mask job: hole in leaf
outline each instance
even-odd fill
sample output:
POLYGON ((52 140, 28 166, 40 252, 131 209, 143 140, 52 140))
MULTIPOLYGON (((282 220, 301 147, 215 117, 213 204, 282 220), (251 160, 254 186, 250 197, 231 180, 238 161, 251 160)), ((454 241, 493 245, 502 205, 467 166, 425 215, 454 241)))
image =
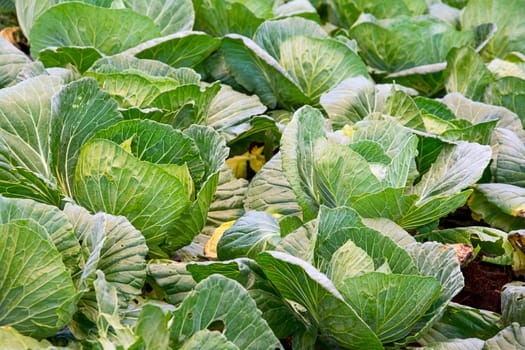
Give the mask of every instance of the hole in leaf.
POLYGON ((222 333, 225 327, 224 322, 221 320, 216 320, 214 321, 208 325, 207 329, 211 331, 218 331, 222 333))

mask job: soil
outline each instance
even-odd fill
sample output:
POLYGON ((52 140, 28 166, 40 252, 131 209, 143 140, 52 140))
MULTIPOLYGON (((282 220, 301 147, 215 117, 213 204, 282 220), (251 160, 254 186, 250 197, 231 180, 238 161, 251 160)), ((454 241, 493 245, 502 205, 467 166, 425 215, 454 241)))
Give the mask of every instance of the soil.
POLYGON ((478 308, 501 313, 501 300, 500 302, 501 289, 503 285, 513 280, 512 268, 509 266, 503 266, 482 262, 479 257, 462 268, 465 281, 465 288, 452 300, 456 302, 478 308))

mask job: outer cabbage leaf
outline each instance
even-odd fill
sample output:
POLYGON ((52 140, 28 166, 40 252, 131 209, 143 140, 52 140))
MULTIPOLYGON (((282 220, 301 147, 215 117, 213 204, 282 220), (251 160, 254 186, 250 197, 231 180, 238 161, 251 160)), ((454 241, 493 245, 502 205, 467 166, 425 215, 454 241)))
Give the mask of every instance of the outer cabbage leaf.
POLYGON ((502 318, 504 325, 509 325, 515 322, 520 324, 524 323, 523 320, 525 305, 522 300, 525 294, 525 284, 519 281, 516 281, 505 284, 502 288, 501 291, 501 296, 502 318))
POLYGON ((525 99, 525 80, 517 77, 503 77, 488 87, 485 96, 485 100, 490 103, 503 106, 518 114, 521 120, 525 120, 525 110, 523 106, 525 99))
POLYGON ((270 214, 263 212, 249 211, 242 217, 235 221, 233 225, 223 233, 217 247, 217 253, 220 260, 225 260, 240 257, 244 257, 255 258, 258 253, 267 250, 273 250, 280 240, 280 231, 278 221, 270 214))
POLYGON ((495 163, 492 167, 495 182, 525 187, 525 176, 523 175, 525 172, 525 159, 523 156, 525 153, 525 145, 516 134, 509 130, 504 128, 496 129, 495 136, 498 144, 497 151, 495 158, 495 163))
POLYGON ((346 279, 340 287, 340 291, 345 299, 371 327, 383 343, 387 343, 402 339, 408 335, 414 326, 425 314, 439 296, 440 284, 435 278, 409 275, 387 274, 376 272, 370 272, 359 276, 346 279))
POLYGON ((386 262, 393 273, 406 274, 417 274, 417 269, 408 253, 385 234, 370 228, 364 225, 356 211, 347 207, 340 207, 333 209, 322 207, 319 213, 319 221, 315 238, 314 258, 315 264, 321 271, 325 271, 328 264, 331 260, 334 253, 350 240, 357 246, 363 250, 373 259, 375 268, 378 268, 386 262))
POLYGON ((39 56, 39 61, 43 63, 47 67, 63 67, 67 68, 73 65, 79 73, 83 73, 89 69, 98 59, 102 58, 103 53, 93 47, 67 46, 65 47, 49 47, 40 51, 39 56))
POLYGON ((123 119, 117 109, 117 104, 98 88, 96 82, 90 79, 81 79, 65 86, 58 94, 53 97, 53 105, 51 125, 51 168, 63 193, 72 198, 74 185, 74 173, 79 153, 80 147, 98 131, 116 123, 123 119))
POLYGON ((525 189, 514 185, 491 183, 493 184, 480 184, 475 187, 476 191, 482 193, 488 201, 498 207, 504 214, 522 218, 525 217, 525 189))
POLYGON ((466 47, 461 48, 456 48, 451 51, 447 59, 449 75, 446 85, 446 89, 448 93, 454 92, 458 92, 471 99, 478 101, 482 100, 486 89, 494 79, 493 75, 486 66, 479 55, 472 48, 466 47))
POLYGON ((168 112, 160 121, 167 124, 171 124, 175 129, 185 129, 194 124, 207 125, 207 113, 213 99, 221 88, 217 82, 211 85, 183 85, 173 89, 165 91, 156 96, 149 106, 154 108, 158 108, 168 112))
POLYGON ((423 337, 417 341, 421 344, 432 344, 438 342, 444 342, 451 339, 471 339, 476 338, 485 340, 494 336, 501 330, 502 326, 500 325, 501 315, 490 311, 478 309, 455 303, 450 302, 442 316, 423 337))
POLYGON ((335 252, 332 257, 328 266, 326 274, 333 282, 336 287, 340 290, 343 283, 346 279, 366 273, 375 271, 374 261, 364 250, 359 247, 351 240, 349 240, 338 249, 335 252))
POLYGON ((51 121, 52 96, 60 89, 61 80, 55 77, 42 76, 26 80, 15 86, 0 90, 0 139, 3 158, 7 159, 12 166, 21 166, 49 179, 51 175, 49 167, 50 157, 49 137, 51 121))
POLYGON ((481 53, 488 58, 499 57, 503 58, 507 54, 513 51, 525 52, 525 32, 523 28, 525 27, 525 19, 520 14, 520 10, 524 3, 520 0, 513 0, 506 2, 504 7, 496 0, 474 0, 469 2, 462 12, 461 21, 462 27, 468 29, 473 28, 484 23, 494 23, 498 29, 493 37, 485 47, 481 53))
POLYGON ((419 195, 418 205, 436 196, 451 196, 476 183, 481 177, 491 158, 492 154, 490 147, 481 145, 474 143, 459 142, 454 145, 445 145, 438 157, 429 170, 415 186, 409 191, 419 195))
POLYGON ((0 88, 6 87, 16 81, 16 77, 26 64, 30 63, 29 59, 23 52, 19 50, 3 37, 0 37, 0 88))
POLYGON ((481 184, 477 185, 471 197, 468 202, 469 207, 473 214, 474 219, 479 220, 483 220, 493 227, 506 231, 521 229, 525 226, 525 218, 520 215, 523 203, 522 202, 524 189, 513 185, 501 184, 481 184))
POLYGON ((411 332, 411 336, 405 339, 405 344, 416 340, 426 333, 442 316, 448 304, 456 294, 460 292, 464 285, 463 277, 454 247, 448 247, 438 243, 431 242, 425 243, 415 243, 407 248, 417 266, 421 275, 433 277, 438 280, 441 286, 440 293, 431 306, 425 315, 411 332))
POLYGON ((194 0, 195 16, 195 29, 205 31, 213 36, 218 37, 231 33, 236 33, 250 37, 254 34, 258 26, 263 22, 264 18, 259 14, 253 11, 250 7, 250 3, 256 6, 260 4, 264 4, 269 6, 271 16, 271 7, 269 1, 260 1, 255 0, 249 1, 209 0, 194 0))
POLYGON ((71 204, 67 204, 64 211, 72 225, 77 238, 82 244, 86 262, 83 273, 80 283, 88 282, 93 278, 96 268, 104 272, 106 280, 116 288, 120 297, 126 299, 140 294, 146 278, 146 255, 148 251, 145 240, 141 233, 131 225, 127 219, 121 216, 115 216, 104 213, 99 213, 92 215, 84 208, 71 204), (91 272, 93 275, 88 276, 91 272))
POLYGON ((327 34, 319 24, 313 21, 298 17, 290 17, 288 18, 266 21, 258 27, 253 39, 255 42, 275 59, 278 60, 281 58, 281 45, 287 40, 297 36, 306 36, 306 37, 323 39, 328 38, 327 34))
POLYGON ((345 80, 329 91, 320 96, 320 104, 327 113, 335 128, 340 129, 346 125, 355 123, 365 118, 375 112, 380 111, 386 97, 381 98, 378 87, 370 80, 363 77, 354 77, 345 80))
POLYGON ((515 349, 519 349, 525 347, 525 327, 520 327, 519 323, 513 323, 513 324, 504 329, 495 336, 489 339, 485 343, 484 350, 498 350, 515 349))
POLYGON ((406 349, 414 350, 418 349, 423 350, 483 350, 484 342, 483 340, 475 338, 469 338, 465 339, 458 339, 448 340, 440 342, 434 342, 424 346, 420 347, 409 347, 406 349))
POLYGON ((258 349, 263 348, 282 349, 281 345, 267 324, 261 317, 261 313, 257 308, 255 303, 246 290, 238 283, 219 275, 213 275, 197 284, 194 290, 173 313, 173 323, 171 327, 170 342, 171 346, 180 346, 198 332, 209 327, 218 322, 224 329, 224 337, 241 349, 258 349))
POLYGON ((284 132, 281 141, 282 163, 283 172, 293 190, 302 209, 305 221, 308 221, 316 217, 319 205, 319 196, 314 187, 314 180, 315 172, 313 164, 315 158, 313 149, 316 141, 325 137, 326 129, 324 118, 319 111, 309 106, 305 106, 298 110, 294 115, 293 120, 289 123, 284 132))
POLYGON ((525 136, 520 119, 516 114, 507 109, 502 107, 479 102, 475 102, 458 93, 447 94, 441 101, 459 118, 468 120, 472 123, 477 123, 495 118, 498 118, 497 127, 500 128, 505 128, 512 131, 523 141, 525 141, 525 136))
POLYGON ((128 50, 124 53, 134 55, 139 58, 157 60, 165 63, 173 67, 193 67, 203 61, 220 46, 221 40, 201 32, 185 31, 178 33, 169 35, 147 41, 128 50))
POLYGON ((70 275, 62 261, 62 257, 55 247, 45 229, 39 224, 32 220, 16 220, 0 225, 0 241, 2 268, 0 272, 0 310, 1 308, 0 324, 13 327, 23 334, 39 338, 43 338, 53 335, 71 321, 75 309, 76 297, 76 290, 70 275))
POLYGON ((284 107, 289 107, 300 106, 310 102, 297 83, 293 80, 282 66, 271 56, 254 42, 246 37, 235 34, 229 34, 223 38, 219 54, 223 56, 226 65, 237 83, 250 93, 255 92, 264 104, 274 109, 278 104, 284 107))
POLYGON ((0 344, 12 350, 24 350, 28 349, 39 350, 46 350, 50 349, 52 345, 46 340, 39 341, 33 338, 23 335, 16 331, 16 329, 9 327, 0 327, 0 344))
POLYGON ((41 226, 45 230, 55 247, 62 256, 63 263, 72 274, 78 272, 78 267, 80 260, 80 245, 76 238, 73 228, 69 222, 67 216, 56 207, 36 202, 32 200, 24 199, 5 198, 0 196, 0 223, 7 224, 11 221, 16 220, 33 220, 41 226))
POLYGON ((388 3, 365 0, 330 0, 329 3, 335 11, 336 16, 340 25, 347 27, 351 27, 358 19, 360 15, 364 13, 373 15, 375 17, 381 19, 386 19, 401 16, 413 16, 422 15, 427 9, 427 3, 422 0, 417 0, 413 1, 409 0, 395 0, 388 3))
POLYGON ((206 329, 195 332, 188 340, 187 339, 184 343, 179 349, 182 350, 212 350, 216 349, 231 350, 240 350, 240 348, 230 341, 223 335, 216 331, 212 331, 206 329))
POLYGON ((313 38, 304 36, 296 36, 282 42, 280 46, 280 63, 294 81, 308 98, 309 103, 317 105, 322 94, 330 90, 347 78, 351 77, 362 76, 368 77, 367 69, 365 65, 358 56, 346 45, 336 40, 330 39, 313 38))
POLYGON ((257 257, 257 261, 270 281, 274 284, 284 298, 299 304, 307 310, 303 316, 307 319, 306 323, 308 327, 319 328, 322 334, 331 341, 335 341, 339 345, 349 349, 383 349, 379 340, 371 329, 348 303, 344 301, 342 296, 328 278, 309 264, 302 260, 281 252, 264 252, 257 257))
POLYGON ((222 224, 240 218, 244 213, 244 201, 248 187, 248 181, 245 179, 236 179, 231 169, 225 163, 220 170, 219 180, 215 194, 208 213, 206 226, 203 231, 207 240, 214 230, 222 224))
POLYGON ((230 141, 243 132, 249 127, 245 124, 254 116, 266 112, 266 107, 262 104, 257 96, 250 96, 237 92, 227 85, 222 85, 220 90, 211 102, 207 114, 207 125, 211 126, 230 141))
POLYGON ((347 147, 333 143, 327 140, 321 139, 314 144, 313 152, 311 161, 313 162, 313 181, 315 185, 314 190, 319 197, 318 204, 324 204, 330 207, 346 206, 351 205, 354 199, 369 193, 375 193, 379 191, 383 188, 381 181, 377 177, 369 166, 368 162, 358 153, 347 147))
POLYGON ((260 267, 252 260, 241 258, 230 261, 218 262, 190 263, 187 268, 196 280, 200 281, 214 274, 220 274, 226 277, 237 281, 246 288, 256 303, 258 308, 262 311, 262 315, 277 337, 281 339, 297 332, 300 327, 300 322, 297 318, 291 306, 281 296, 278 291, 266 277, 260 267))
POLYGON ((136 12, 147 16, 151 18, 160 30, 163 36, 182 31, 190 30, 192 29, 195 16, 191 0, 167 0, 169 1, 161 0, 146 1, 134 0, 124 0, 125 6, 132 9, 136 12))
POLYGON ((372 67, 377 70, 387 72, 396 72, 419 66, 443 62, 451 48, 470 45, 474 47, 474 32, 459 32, 453 27, 436 19, 427 17, 411 18, 402 16, 385 21, 374 22, 364 21, 352 27, 350 34, 358 43, 363 52, 364 60, 372 67))
POLYGON ((39 52, 48 47, 81 46, 93 47, 108 55, 116 54, 143 42, 161 35, 159 30, 150 18, 128 9, 115 9, 103 8, 77 2, 69 2, 53 6, 36 19, 29 35, 32 56, 37 57, 39 52))
POLYGON ((184 300, 195 287, 196 283, 191 274, 186 268, 187 264, 183 263, 175 262, 171 260, 163 260, 155 259, 148 262, 147 271, 148 277, 152 278, 155 282, 164 292, 169 302, 174 305, 177 305, 184 300))
POLYGON ((295 195, 288 181, 283 175, 281 153, 278 153, 269 161, 262 168, 254 177, 249 184, 244 203, 245 210, 250 210, 267 211, 273 213, 284 215, 300 215, 301 209, 297 203, 295 195))
POLYGON ((184 85, 198 85, 200 82, 200 76, 191 69, 187 68, 175 69, 161 62, 153 60, 139 59, 132 56, 124 55, 118 55, 109 58, 105 58, 98 61, 86 72, 85 76, 90 76, 95 78, 103 90, 107 92, 119 101, 120 106, 124 108, 135 107, 151 107, 152 103, 160 94, 177 88, 184 85))
POLYGON ((28 79, 12 87, 0 90, 0 193, 7 196, 29 198, 59 206, 62 197, 51 175, 49 136, 51 120, 51 96, 59 90, 61 82, 60 78, 49 76, 41 76, 28 79))
POLYGON ((107 140, 99 139, 86 144, 81 148, 75 175, 75 199, 82 205, 92 211, 102 211, 115 215, 125 215, 135 227, 139 228, 145 237, 150 248, 162 244, 173 227, 175 219, 179 217, 187 206, 191 203, 186 188, 179 179, 155 164, 139 160, 115 143, 107 140))

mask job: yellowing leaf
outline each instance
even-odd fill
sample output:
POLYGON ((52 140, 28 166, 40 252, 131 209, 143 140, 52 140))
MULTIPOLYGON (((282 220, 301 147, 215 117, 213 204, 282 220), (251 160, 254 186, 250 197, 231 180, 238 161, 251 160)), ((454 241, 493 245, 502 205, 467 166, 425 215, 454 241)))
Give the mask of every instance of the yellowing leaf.
POLYGON ((131 148, 131 144, 135 135, 134 135, 129 138, 121 143, 120 146, 127 152, 131 154, 132 154, 131 148))
POLYGON ((217 246, 220 239, 225 231, 232 226, 235 221, 236 220, 232 220, 224 223, 219 226, 213 233, 210 238, 206 243, 204 247, 204 256, 210 259, 217 259, 217 246))
POLYGON ((266 161, 264 154, 264 147, 253 146, 249 152, 245 152, 244 154, 232 157, 226 160, 227 165, 231 168, 237 178, 247 178, 248 176, 247 166, 249 165, 252 170, 257 173, 264 165, 266 161))
POLYGON ((231 168, 236 178, 246 178, 247 176, 247 163, 249 160, 249 154, 247 151, 244 155, 235 156, 226 160, 227 165, 231 168))

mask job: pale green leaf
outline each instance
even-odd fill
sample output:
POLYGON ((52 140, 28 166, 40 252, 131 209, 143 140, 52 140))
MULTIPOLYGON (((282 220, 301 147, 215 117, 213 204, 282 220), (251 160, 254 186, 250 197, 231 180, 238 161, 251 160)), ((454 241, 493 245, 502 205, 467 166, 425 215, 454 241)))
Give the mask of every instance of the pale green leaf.
POLYGON ((170 343, 175 346, 181 346, 197 332, 206 329, 214 324, 218 324, 224 328, 223 336, 241 349, 281 349, 282 347, 268 325, 261 317, 261 312, 257 308, 255 303, 246 290, 238 283, 219 275, 213 275, 197 284, 194 290, 173 313, 173 323, 171 327, 170 343))
POLYGON ((480 145, 476 143, 459 142, 454 145, 444 145, 442 151, 427 173, 423 175, 421 181, 412 188, 410 192, 420 195, 418 205, 430 200, 435 196, 449 196, 457 194, 462 190, 474 184, 480 179, 492 156, 492 152, 489 146, 480 145))
POLYGON ((4 326, 11 326, 23 334, 40 338, 44 338, 53 335, 71 321, 73 314, 76 310, 75 289, 71 277, 62 261, 62 257, 55 247, 45 229, 39 224, 32 220, 17 220, 0 225, 0 246, 2 266, 0 272, 0 324, 4 326))
POLYGON ((344 300, 333 284, 326 276, 304 261, 284 253, 276 252, 264 252, 257 257, 257 261, 270 281, 274 284, 284 298, 299 304, 305 309, 306 322, 314 322, 310 327, 319 327, 322 334, 333 339, 340 345, 350 349, 383 349, 380 341, 369 327, 344 300))
POLYGON ((503 326, 500 323, 501 319, 501 315, 497 313, 450 302, 441 317, 424 336, 417 341, 422 344, 430 344, 438 342, 445 342, 451 339, 457 339, 476 338, 485 340, 497 334, 503 326))
POLYGON ((280 46, 280 57, 279 61, 282 66, 287 72, 295 83, 299 86, 304 94, 308 97, 310 104, 318 104, 321 95, 335 87, 344 80, 351 77, 361 76, 368 77, 367 68, 356 53, 354 52, 344 44, 332 39, 325 39, 302 36, 294 36, 282 42, 280 46))
POLYGON ((127 54, 133 55, 139 58, 157 60, 165 63, 173 67, 193 67, 203 61, 220 46, 220 39, 216 38, 201 32, 186 31, 146 41, 126 51, 127 54))
POLYGON ((283 134, 281 141, 281 147, 283 168, 283 172, 297 198, 297 202, 301 206, 305 221, 308 221, 316 217, 319 204, 319 196, 314 187, 315 184, 314 179, 316 172, 313 165, 315 157, 313 149, 316 141, 325 137, 326 130, 325 121, 320 111, 306 105, 294 113, 293 119, 287 126, 283 134))
POLYGON ((506 2, 504 7, 496 0, 471 0, 463 10, 461 18, 461 24, 463 28, 470 29, 475 27, 484 23, 494 23, 498 29, 493 37, 481 52, 488 58, 498 57, 502 58, 507 54, 513 51, 525 52, 525 47, 524 43, 525 33, 524 29, 525 19, 519 12, 523 5, 522 0, 511 0, 506 2))
POLYGON ((314 256, 317 266, 322 267, 330 261, 334 253, 349 240, 353 241, 356 245, 365 251, 374 261, 375 268, 379 268, 386 260, 393 273, 403 273, 416 274, 418 270, 406 250, 397 245, 392 239, 385 235, 364 225, 359 216, 353 209, 346 207, 342 207, 331 209, 322 206, 319 215, 319 221, 316 238, 314 256))
POLYGON ((191 0, 167 0, 152 0, 148 1, 134 0, 124 0, 124 4, 138 13, 143 14, 151 18, 156 25, 160 30, 163 36, 182 31, 191 30, 193 26, 194 18, 194 12, 192 2, 191 0))
POLYGON ((250 120, 252 116, 261 114, 266 111, 266 107, 262 104, 257 96, 250 96, 237 92, 227 85, 222 85, 219 91, 212 100, 207 113, 207 125, 211 126, 220 133, 227 136, 228 141, 235 136, 230 130, 250 120))
POLYGON ((115 216, 104 213, 91 214, 85 209, 79 206, 67 204, 64 211, 72 225, 78 240, 82 242, 84 253, 92 255, 97 245, 101 244, 98 256, 93 263, 95 268, 103 271, 108 282, 117 288, 120 296, 127 298, 131 296, 140 294, 146 278, 146 255, 148 251, 144 238, 140 232, 132 226, 128 220, 121 216, 115 216))
POLYGON ((263 21, 263 17, 253 11, 251 7, 255 5, 262 4, 270 5, 270 1, 249 1, 205 0, 194 0, 195 16, 195 20, 194 29, 204 31, 215 37, 220 37, 232 33, 237 33, 248 37, 252 37, 258 27, 263 21))
POLYGON ((102 211, 115 215, 125 215, 133 225, 139 229, 145 237, 150 247, 162 244, 168 235, 172 232, 176 220, 190 203, 185 192, 183 184, 177 179, 163 170, 155 164, 140 160, 127 152, 117 144, 108 140, 99 139, 88 143, 81 148, 75 175, 75 198, 80 204, 93 211, 102 211))
POLYGON ((142 308, 138 321, 135 328, 135 332, 144 342, 144 346, 146 350, 165 349, 168 347, 169 339, 169 322, 171 318, 171 313, 165 313, 161 308, 154 305, 145 304, 142 308))
POLYGON ((93 47, 105 54, 110 55, 118 53, 135 46, 140 43, 160 36, 160 32, 150 18, 128 9, 115 9, 103 8, 77 2, 67 2, 52 7, 37 18, 28 36, 31 43, 31 52, 33 57, 37 57, 39 52, 48 47, 79 46, 93 47))
POLYGON ((282 164, 281 153, 278 153, 269 161, 262 168, 254 177, 249 184, 244 203, 245 210, 251 210, 266 211, 283 215, 300 215, 301 209, 297 203, 295 195, 288 181, 284 176, 282 168, 282 164))
POLYGON ((270 214, 265 212, 249 211, 224 232, 217 246, 217 253, 220 260, 224 260, 243 257, 255 258, 261 252, 268 250, 273 250, 280 240, 280 231, 278 221, 270 214))
POLYGON ((206 329, 195 332, 188 340, 187 339, 179 349, 182 350, 213 350, 217 349, 228 350, 239 350, 239 347, 230 341, 221 333, 217 331, 211 331, 206 329))
POLYGON ((482 100, 486 88, 494 79, 491 73, 485 65, 481 58, 472 48, 465 47, 460 49, 453 49, 447 59, 448 63, 449 76, 446 85, 446 89, 448 93, 454 92, 458 92, 471 99, 478 101, 482 100))
POLYGON ((299 86, 282 66, 271 56, 254 42, 248 38, 237 34, 228 34, 223 39, 219 53, 223 55, 227 66, 237 83, 243 87, 247 92, 257 94, 263 103, 271 108, 275 108, 278 104, 284 107, 298 107, 310 102, 310 100, 304 93, 299 86))
POLYGON ((39 341, 33 338, 20 334, 16 329, 9 327, 0 327, 0 344, 8 349, 13 350, 25 350, 29 349, 38 350, 47 350, 51 347, 51 343, 46 340, 39 341))
POLYGON ((473 123, 478 123, 482 121, 486 121, 494 118, 498 119, 497 127, 502 128, 506 128, 517 134, 522 141, 525 141, 525 133, 523 130, 521 122, 518 116, 514 113, 505 108, 480 102, 475 102, 458 93, 452 93, 445 96, 442 101, 458 118, 468 120, 473 123))
POLYGON ((262 315, 277 337, 281 339, 286 337, 298 331, 301 325, 299 321, 287 301, 283 299, 277 290, 273 285, 266 277, 259 266, 252 260, 244 258, 221 262, 213 262, 193 263, 188 265, 187 268, 192 274, 196 281, 200 281, 214 274, 220 274, 228 278, 235 280, 245 287, 256 303, 258 308, 262 311, 262 315))
POLYGON ((494 178, 495 182, 504 183, 521 187, 525 187, 525 178, 523 174, 525 173, 525 159, 523 156, 525 153, 525 145, 516 134, 509 130, 504 128, 499 128, 495 130, 495 135, 498 145, 494 168, 494 178))
POLYGON ((500 332, 495 336, 491 338, 486 341, 483 350, 519 350, 525 347, 525 327, 520 327, 519 323, 512 323, 512 324, 500 332))
POLYGON ((483 194, 489 202, 498 207, 504 214, 520 217, 525 217, 525 189, 514 185, 490 183, 488 184, 480 184, 475 187, 477 192, 479 192, 483 194))
POLYGON ((55 77, 41 76, 26 80, 12 87, 0 90, 0 152, 12 166, 20 166, 39 174, 47 179, 51 179, 50 165, 50 151, 49 138, 52 116, 52 97, 60 88, 61 80, 55 77))
POLYGON ((29 59, 23 52, 19 50, 3 37, 0 37, 0 89, 11 84, 16 81, 16 78, 19 73, 26 64, 30 63, 29 59))
POLYGON ((409 275, 387 274, 376 272, 370 272, 362 275, 346 279, 340 287, 340 291, 345 299, 369 325, 383 343, 388 343, 403 339, 423 316, 439 296, 440 284, 435 278, 409 275))
POLYGON ((253 40, 276 60, 280 60, 281 56, 281 45, 287 40, 297 36, 307 36, 313 38, 317 38, 324 39, 329 38, 327 34, 318 23, 299 17, 289 17, 289 18, 267 21, 260 25, 255 34, 253 40))
MULTIPOLYGON (((469 207, 473 213, 473 217, 477 220, 483 220, 493 227, 506 231, 521 229, 525 226, 525 217, 513 215, 512 210, 515 209, 513 204, 520 206, 523 195, 523 189, 514 185, 500 184, 480 184, 481 188, 474 191, 471 198, 468 202, 469 207), (508 200, 515 203, 506 203, 508 200), (507 213, 510 209, 511 214, 507 213), (499 194, 500 190, 503 193, 499 194)), ((519 209, 516 213, 519 214, 519 209)))
POLYGON ((97 49, 93 47, 66 46, 62 47, 51 47, 43 49, 39 54, 39 60, 47 67, 63 67, 68 68, 72 65, 77 69, 79 73, 83 73, 91 67, 98 59, 102 58, 103 54, 97 49))
POLYGON ((183 301, 193 289, 196 284, 190 272, 186 270, 186 263, 180 263, 169 260, 150 260, 147 266, 147 273, 155 282, 166 293, 167 299, 170 303, 176 305, 183 301))
POLYGON ((335 252, 332 257, 328 266, 326 274, 333 282, 338 287, 342 285, 346 278, 357 276, 369 272, 373 272, 375 269, 373 259, 362 249, 357 246, 353 241, 349 240, 338 249, 335 252))
POLYGON ((511 323, 516 322, 522 324, 524 323, 523 317, 525 308, 525 305, 523 301, 525 294, 525 286, 523 282, 518 281, 514 281, 506 284, 502 287, 501 292, 501 296, 502 318, 505 326, 511 325, 511 323))
POLYGON ((40 225, 46 231, 57 250, 62 256, 62 260, 68 271, 72 273, 78 272, 78 265, 80 261, 80 246, 77 240, 72 226, 69 222, 67 216, 62 213, 57 207, 40 203, 26 199, 15 199, 5 198, 0 196, 0 224, 7 224, 14 220, 22 219, 33 220, 40 225))
POLYGON ((320 104, 327 113, 330 119, 334 123, 334 128, 339 129, 348 124, 352 124, 363 119, 373 113, 381 110, 385 100, 378 92, 373 82, 361 76, 346 79, 329 91, 320 96, 320 104))
POLYGON ((53 113, 51 123, 51 153, 52 159, 51 168, 63 192, 70 197, 73 197, 74 179, 74 173, 79 153, 80 147, 98 131, 119 122, 122 118, 118 112, 116 102, 110 99, 108 95, 100 91, 95 81, 88 79, 81 79, 66 85, 53 99, 53 113))
POLYGON ((437 19, 423 16, 410 18, 405 16, 402 16, 382 21, 364 21, 359 23, 351 28, 350 34, 358 43, 363 52, 362 54, 366 62, 372 67, 380 71, 391 72, 396 72, 419 66, 444 62, 450 49, 474 44, 474 32, 460 32, 453 27, 437 19))

